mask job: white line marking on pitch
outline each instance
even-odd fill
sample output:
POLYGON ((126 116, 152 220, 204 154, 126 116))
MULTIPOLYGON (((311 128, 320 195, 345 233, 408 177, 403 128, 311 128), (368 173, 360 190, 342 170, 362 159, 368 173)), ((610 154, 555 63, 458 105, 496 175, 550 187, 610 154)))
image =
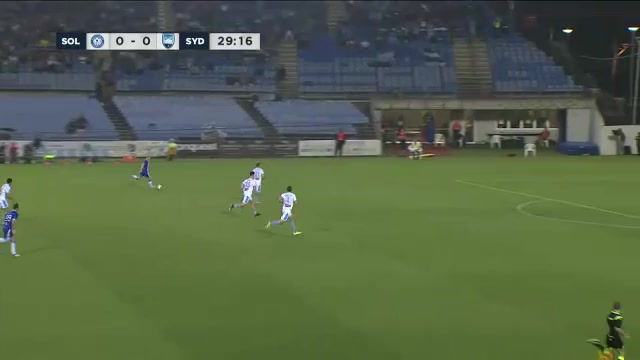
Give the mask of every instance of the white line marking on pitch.
POLYGON ((490 190, 513 194, 533 198, 540 200, 550 201, 583 208, 601 212, 620 216, 635 219, 640 219, 640 216, 622 213, 592 206, 577 203, 563 200, 550 198, 528 193, 514 191, 510 190, 466 181, 462 180, 456 180, 456 182, 490 190))
POLYGON ((535 200, 533 201, 527 202, 520 204, 516 206, 516 210, 521 214, 541 219, 557 221, 571 223, 600 226, 619 228, 630 229, 640 229, 640 226, 624 225, 612 224, 593 222, 575 220, 565 219, 534 214, 524 210, 524 208, 535 203, 539 203, 547 200, 535 200))

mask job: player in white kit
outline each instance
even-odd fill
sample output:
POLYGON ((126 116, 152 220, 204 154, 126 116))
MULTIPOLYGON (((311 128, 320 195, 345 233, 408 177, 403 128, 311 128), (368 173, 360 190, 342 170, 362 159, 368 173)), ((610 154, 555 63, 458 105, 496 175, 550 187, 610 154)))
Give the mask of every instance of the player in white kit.
POLYGON ((293 206, 297 203, 297 199, 296 195, 292 191, 292 186, 288 186, 287 191, 280 196, 279 200, 282 204, 282 215, 280 220, 271 221, 267 223, 266 228, 270 228, 272 226, 283 224, 287 221, 289 221, 291 225, 294 235, 299 235, 303 233, 297 231, 295 226, 294 219, 294 215, 292 214, 292 210, 293 206))
POLYGON ((229 213, 235 208, 244 208, 247 204, 251 204, 253 211, 253 216, 260 216, 261 214, 257 212, 256 205, 255 201, 252 199, 252 195, 255 188, 255 180, 254 178, 255 174, 252 170, 249 174, 249 178, 245 179, 241 184, 241 188, 243 192, 243 196, 242 203, 238 204, 231 204, 229 208, 229 213))
POLYGON ((261 192, 261 183, 264 178, 264 170, 260 167, 260 163, 256 163, 256 167, 252 170, 254 173, 254 179, 256 184, 254 197, 256 201, 259 201, 259 197, 261 192))
POLYGON ((12 178, 7 178, 6 183, 1 186, 0 191, 0 208, 4 209, 8 209, 9 208, 9 204, 8 200, 12 200, 11 196, 9 195, 11 191, 12 178))

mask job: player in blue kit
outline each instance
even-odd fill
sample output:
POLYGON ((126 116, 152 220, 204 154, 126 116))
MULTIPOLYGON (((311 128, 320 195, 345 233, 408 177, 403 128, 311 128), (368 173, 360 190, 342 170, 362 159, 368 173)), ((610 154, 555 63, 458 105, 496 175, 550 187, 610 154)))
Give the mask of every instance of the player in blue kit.
POLYGON ((148 180, 148 184, 149 188, 154 188, 153 183, 151 177, 149 173, 150 157, 146 157, 142 164, 141 169, 139 175, 131 175, 134 180, 145 178, 148 180))
POLYGON ((4 237, 0 239, 0 242, 5 242, 10 241, 11 245, 11 255, 14 257, 19 257, 20 255, 16 252, 15 231, 15 223, 18 218, 18 212, 19 204, 15 203, 12 210, 7 213, 4 218, 3 231, 4 237))

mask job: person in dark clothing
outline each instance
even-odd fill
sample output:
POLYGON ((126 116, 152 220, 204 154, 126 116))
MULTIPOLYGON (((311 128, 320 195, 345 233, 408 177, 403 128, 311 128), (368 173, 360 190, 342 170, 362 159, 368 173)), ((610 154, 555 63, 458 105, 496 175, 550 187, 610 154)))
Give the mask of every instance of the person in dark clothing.
POLYGON ((398 132, 403 129, 404 129, 404 119, 402 115, 400 115, 398 119, 398 121, 396 127, 398 132))
POLYGON ((618 360, 624 360, 624 339, 627 335, 625 333, 622 329, 622 325, 623 319, 621 307, 620 302, 614 302, 613 308, 610 312, 607 317, 607 324, 609 329, 606 340, 606 346, 616 352, 618 356, 618 360))
POLYGON ((455 121, 452 127, 453 135, 453 140, 457 147, 460 147, 460 140, 462 136, 461 134, 462 132, 462 126, 460 122, 461 121, 455 121))
POLYGON ((341 128, 336 135, 336 137, 335 156, 342 156, 343 154, 343 148, 346 141, 346 135, 341 128))
POLYGON ((624 339, 630 337, 622 329, 623 316, 620 302, 615 302, 612 309, 609 313, 607 317, 608 332, 607 332, 605 345, 603 344, 597 339, 588 339, 587 342, 593 345, 598 349, 600 358, 605 359, 614 359, 614 356, 617 355, 617 360, 624 360, 624 339))

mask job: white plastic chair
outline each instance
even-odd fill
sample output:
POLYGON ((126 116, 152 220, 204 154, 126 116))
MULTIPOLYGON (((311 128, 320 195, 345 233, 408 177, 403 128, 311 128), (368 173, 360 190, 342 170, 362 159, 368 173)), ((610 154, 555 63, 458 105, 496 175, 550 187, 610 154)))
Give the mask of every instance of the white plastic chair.
POLYGON ((536 145, 532 143, 528 143, 524 145, 524 156, 526 157, 530 155, 528 154, 532 154, 534 156, 538 155, 537 154, 536 145))
POLYGON ((542 140, 541 142, 543 146, 543 147, 548 148, 549 148, 550 145, 549 140, 542 140))
POLYGON ((445 146, 446 144, 446 140, 444 135, 440 133, 438 133, 435 135, 434 144, 436 146, 445 146))
POLYGON ((490 146, 493 150, 494 147, 498 149, 501 149, 501 136, 499 135, 492 135, 490 139, 490 146))

